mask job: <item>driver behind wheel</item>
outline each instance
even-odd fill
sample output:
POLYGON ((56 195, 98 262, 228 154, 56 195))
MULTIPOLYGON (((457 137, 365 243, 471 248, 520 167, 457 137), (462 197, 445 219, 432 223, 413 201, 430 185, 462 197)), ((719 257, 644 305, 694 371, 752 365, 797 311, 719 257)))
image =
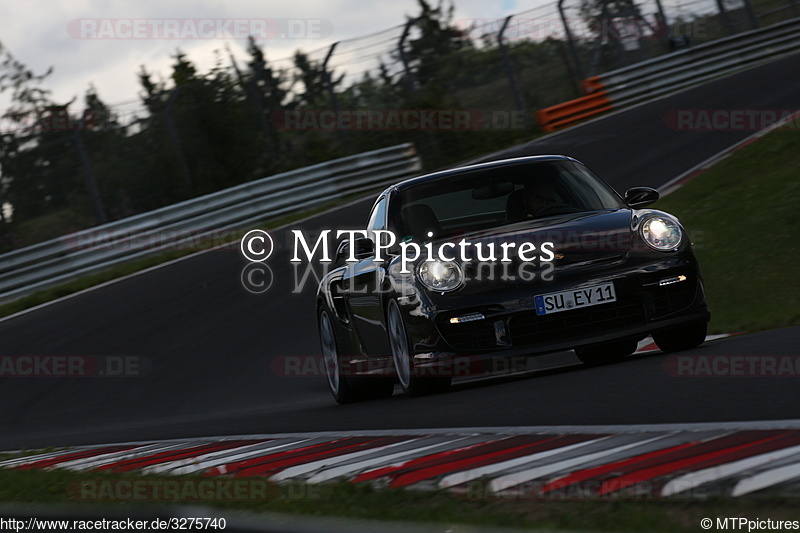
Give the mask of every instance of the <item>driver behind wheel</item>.
POLYGON ((533 218, 539 216, 557 204, 564 204, 557 198, 556 188, 557 178, 550 174, 548 174, 535 181, 526 184, 524 190, 524 200, 525 214, 526 218, 533 218))
POLYGON ((536 171, 535 176, 529 177, 525 180, 523 188, 515 190, 509 197, 507 203, 507 216, 509 223, 538 217, 549 214, 561 207, 567 207, 556 191, 559 180, 559 170, 551 165, 541 165, 536 171))

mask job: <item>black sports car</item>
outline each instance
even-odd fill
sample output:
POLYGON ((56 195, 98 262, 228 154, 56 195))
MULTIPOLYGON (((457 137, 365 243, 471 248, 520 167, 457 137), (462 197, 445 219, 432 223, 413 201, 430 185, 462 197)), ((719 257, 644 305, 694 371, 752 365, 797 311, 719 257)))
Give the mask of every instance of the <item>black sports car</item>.
POLYGON ((367 237, 344 240, 338 248, 335 267, 320 281, 316 309, 321 345, 330 389, 338 403, 391 395, 396 379, 408 396, 443 391, 450 387, 455 361, 484 361, 497 357, 533 355, 572 349, 585 364, 601 364, 618 360, 634 352, 638 342, 650 334, 663 352, 687 349, 703 343, 710 314, 705 301, 701 272, 685 229, 668 213, 645 208, 659 198, 657 190, 643 187, 630 188, 623 197, 578 161, 566 156, 536 156, 504 160, 452 169, 410 179, 390 187, 378 196, 367 222, 367 237))

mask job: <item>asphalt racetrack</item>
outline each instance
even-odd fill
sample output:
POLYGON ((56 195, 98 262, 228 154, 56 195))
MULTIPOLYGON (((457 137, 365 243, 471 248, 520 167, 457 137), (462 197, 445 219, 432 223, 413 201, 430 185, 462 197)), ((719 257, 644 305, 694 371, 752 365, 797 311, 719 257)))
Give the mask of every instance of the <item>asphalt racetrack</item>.
MULTIPOLYGON (((0 323, 0 356, 125 356, 136 362, 135 377, 9 377, 0 379, 0 449, 221 435, 338 430, 558 425, 631 424, 800 419, 796 377, 732 377, 728 375, 675 375, 680 360, 657 352, 635 356, 620 364, 585 369, 570 352, 536 359, 537 370, 520 375, 457 382, 450 394, 410 399, 396 392, 393 398, 345 406, 335 405, 319 372, 296 376, 297 362, 319 353, 313 304, 316 283, 312 280, 299 289, 301 274, 289 262, 287 230, 272 232, 277 251, 268 261, 274 281, 265 294, 248 294, 239 280, 245 261, 236 250, 207 252, 55 303, 0 323)), ((674 109, 795 109, 800 101, 800 56, 796 55, 503 152, 493 157, 556 153, 571 155, 585 162, 620 191, 637 184, 657 187, 752 133, 744 131, 710 132, 673 131, 663 118, 674 109)), ((800 356, 800 327, 716 340, 680 356, 800 356)), ((307 230, 363 227, 371 199, 308 220, 292 228, 307 230)))

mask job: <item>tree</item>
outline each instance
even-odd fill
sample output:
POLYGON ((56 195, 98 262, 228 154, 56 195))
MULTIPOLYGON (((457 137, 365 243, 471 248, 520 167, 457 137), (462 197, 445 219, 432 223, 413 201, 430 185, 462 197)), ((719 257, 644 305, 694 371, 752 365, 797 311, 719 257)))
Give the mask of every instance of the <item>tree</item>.
POLYGON ((451 84, 460 67, 460 58, 458 52, 464 48, 472 46, 464 32, 453 25, 454 7, 452 1, 446 9, 442 1, 434 8, 424 0, 418 0, 421 13, 413 19, 413 26, 418 32, 419 36, 408 41, 408 58, 413 69, 416 82, 421 90, 423 102, 429 102, 433 108, 435 103, 441 103, 447 94, 451 92, 451 84))
POLYGON ((299 81, 301 81, 304 89, 302 93, 296 93, 296 99, 297 107, 319 108, 331 105, 330 92, 335 92, 344 78, 343 74, 336 79, 331 72, 326 74, 322 62, 311 60, 308 55, 298 50, 294 57, 295 66, 299 73, 299 81), (330 76, 331 89, 328 88, 328 80, 327 76, 330 76))
POLYGON ((262 164, 265 173, 272 169, 281 169, 280 145, 282 141, 274 122, 284 108, 284 104, 289 92, 284 87, 285 72, 281 71, 276 72, 268 65, 265 55, 251 35, 248 39, 247 51, 250 56, 247 75, 243 75, 237 71, 242 87, 248 96, 257 118, 256 123, 267 143, 269 157, 262 164))
POLYGON ((257 44, 251 35, 248 40, 247 51, 250 55, 248 63, 249 70, 247 83, 251 89, 254 97, 260 97, 263 106, 268 114, 281 110, 288 95, 288 91, 284 87, 285 72, 281 71, 276 72, 269 66, 263 51, 257 44))
POLYGON ((55 208, 71 205, 72 200, 72 189, 71 184, 76 176, 72 154, 68 149, 69 135, 77 121, 70 116, 68 108, 72 101, 59 105, 50 99, 50 92, 39 85, 52 73, 52 68, 41 74, 36 74, 0 45, 0 52, 3 58, 0 68, 0 94, 10 92, 10 106, 2 115, 4 122, 10 125, 10 131, 4 131, 0 137, 0 167, 2 174, 0 181, 0 206, 9 203, 13 206, 15 221, 20 222, 55 208))

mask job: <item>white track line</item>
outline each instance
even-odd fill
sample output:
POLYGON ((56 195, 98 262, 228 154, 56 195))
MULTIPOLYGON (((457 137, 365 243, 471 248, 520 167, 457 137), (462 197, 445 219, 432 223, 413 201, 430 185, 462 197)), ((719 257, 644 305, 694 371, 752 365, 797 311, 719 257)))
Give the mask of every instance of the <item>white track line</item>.
POLYGON ((727 334, 718 334, 708 335, 705 340, 705 342, 712 341, 720 339, 729 337, 735 335, 730 333, 725 333, 727 334))
POLYGON ((10 459, 0 462, 0 468, 10 467, 16 467, 21 465, 30 464, 39 461, 59 457, 67 454, 90 450, 92 448, 102 448, 107 446, 97 446, 85 449, 75 449, 61 450, 53 452, 42 453, 37 455, 30 455, 10 459))
MULTIPOLYGON (((114 463, 147 457, 155 454, 173 451, 177 451, 196 446, 201 445, 201 443, 190 441, 190 442, 161 445, 157 449, 153 450, 142 448, 134 450, 128 450, 118 455, 114 453, 96 456, 90 459, 97 459, 73 470, 88 470, 97 468, 114 463)), ((67 463, 61 463, 49 469, 60 469, 62 464, 66 465, 67 463)))
POLYGON ((142 470, 143 473, 159 473, 171 470, 170 474, 179 475, 192 474, 204 471, 217 466, 229 464, 247 459, 269 454, 287 447, 307 442, 313 439, 282 443, 264 447, 264 443, 259 443, 208 454, 194 458, 189 458, 158 465, 152 465, 142 470), (232 455, 225 455, 230 451, 239 452, 232 455))
MULTIPOLYGON (((393 462, 401 458, 416 454, 429 455, 431 451, 437 448, 441 448, 469 438, 470 437, 464 437, 459 439, 450 440, 387 455, 329 469, 326 469, 314 475, 307 480, 308 483, 316 483, 328 481, 340 477, 354 477, 359 474, 368 472, 377 468, 402 468, 402 466, 418 457, 411 458, 403 461, 393 462)), ((457 451, 466 450, 485 443, 477 443, 472 445, 461 448, 452 448, 452 451, 457 451)))
POLYGON ((170 450, 182 447, 179 445, 153 444, 134 449, 108 453, 74 460, 60 463, 54 466, 58 469, 62 469, 77 471, 90 470, 98 466, 111 463, 170 450))
POLYGON ((154 474, 167 472, 176 468, 189 465, 199 465, 208 460, 212 460, 221 456, 225 456, 238 451, 250 450, 254 447, 261 447, 266 443, 253 443, 232 448, 201 454, 196 456, 178 459, 151 465, 141 469, 141 474, 154 474))
POLYGON ((606 440, 611 437, 604 437, 600 438, 573 444, 508 460, 498 463, 487 465, 477 468, 451 474, 442 478, 438 484, 439 488, 446 488, 458 485, 493 474, 543 459, 606 440))
MULTIPOLYGON (((647 353, 654 351, 658 351, 659 349, 656 344, 652 337, 648 336, 637 344, 637 349, 634 353, 636 354, 647 353)), ((732 336, 734 334, 727 333, 725 334, 721 334, 707 335, 704 342, 708 342, 732 336)))
POLYGON ((666 497, 697 488, 701 485, 735 475, 745 471, 765 465, 796 454, 800 454, 800 445, 782 449, 776 450, 751 457, 686 474, 671 480, 662 487, 661 496, 666 497))
POLYGON ((292 478, 300 477, 324 468, 330 465, 334 465, 348 460, 364 456, 379 451, 385 450, 411 442, 419 439, 412 439, 368 449, 344 454, 294 466, 287 468, 269 478, 274 481, 280 481, 292 478))
MULTIPOLYGON (((374 430, 320 431, 264 434, 219 435, 195 439, 204 443, 262 439, 299 438, 305 439, 313 438, 341 439, 346 437, 361 436, 375 437, 386 436, 392 437, 405 436, 415 437, 440 435, 455 436, 479 436, 484 435, 488 438, 498 438, 514 435, 563 435, 596 433, 623 434, 660 432, 700 431, 744 431, 749 430, 800 429, 800 419, 782 419, 778 420, 647 424, 585 425, 515 426, 406 429, 374 430)), ((188 439, 170 439, 161 441, 130 441, 104 444, 82 448, 87 449, 111 446, 144 445, 158 443, 185 443, 188 439)), ((54 453, 70 453, 76 449, 54 453)))
POLYGON ((660 435, 651 438, 584 455, 575 457, 554 463, 540 466, 499 477, 492 480, 489 486, 490 490, 494 492, 499 492, 521 484, 525 482, 574 468, 574 467, 617 454, 633 448, 639 447, 658 440, 663 439, 669 435, 660 435))
POLYGON ((741 480, 734 486, 731 496, 736 497, 740 496, 772 486, 800 477, 800 462, 792 464, 778 467, 760 473, 748 478, 741 480))

